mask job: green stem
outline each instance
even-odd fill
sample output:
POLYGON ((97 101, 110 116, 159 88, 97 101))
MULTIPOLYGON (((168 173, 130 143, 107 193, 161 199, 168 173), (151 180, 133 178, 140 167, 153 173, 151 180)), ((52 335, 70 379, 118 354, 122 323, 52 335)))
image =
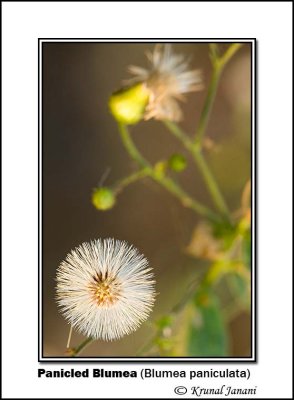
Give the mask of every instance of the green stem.
POLYGON ((195 149, 193 153, 194 160, 195 160, 203 176, 207 186, 214 200, 215 204, 221 213, 226 216, 229 217, 229 211, 225 201, 214 177, 200 150, 195 149))
POLYGON ((219 58, 219 48, 217 43, 209 43, 210 55, 211 61, 213 62, 219 58))
POLYGON ((142 168, 151 168, 150 164, 145 160, 136 147, 130 136, 127 126, 121 123, 118 123, 118 126, 121 137, 124 145, 127 151, 133 160, 137 162, 142 168))
POLYGON ((219 220, 218 216, 209 209, 203 205, 199 202, 195 200, 188 194, 172 179, 163 175, 158 174, 152 167, 144 158, 139 151, 135 145, 130 135, 127 127, 123 124, 119 124, 119 129, 123 143, 127 151, 134 161, 135 161, 146 171, 146 175, 148 175, 154 180, 162 186, 179 199, 184 206, 189 208, 193 210, 197 213, 207 218, 212 221, 217 221, 219 220))
POLYGON ((229 61, 237 51, 241 48, 243 44, 241 43, 234 43, 228 48, 224 55, 220 58, 219 63, 221 66, 222 69, 229 61))
POLYGON ((149 340, 140 348, 139 349, 136 353, 136 356, 142 356, 147 352, 151 350, 151 349, 154 345, 154 341, 155 337, 153 335, 152 338, 149 340))
POLYGON ((114 192, 117 194, 121 192, 125 187, 149 175, 149 170, 146 168, 144 168, 136 172, 117 182, 114 186, 114 192))
POLYGON ((195 147, 194 143, 192 141, 188 135, 174 122, 167 120, 162 120, 163 123, 167 128, 177 139, 181 141, 184 146, 188 151, 193 152, 195 147))
POLYGON ((218 210, 229 219, 229 211, 225 201, 220 190, 216 181, 211 171, 202 154, 201 150, 199 146, 194 144, 187 134, 175 123, 167 120, 163 122, 165 125, 176 138, 181 141, 185 148, 192 154, 193 158, 201 173, 203 177, 207 187, 218 210))
POLYGON ((159 177, 153 172, 151 176, 154 180, 160 184, 167 190, 180 200, 181 204, 185 207, 189 208, 193 210, 197 213, 207 218, 212 221, 217 222, 219 219, 216 214, 215 214, 206 207, 199 202, 195 200, 182 189, 175 181, 168 177, 159 177))
POLYGON ((211 80, 209 85, 207 94, 201 114, 198 127, 197 128, 195 136, 195 141, 201 148, 202 143, 207 127, 209 119, 216 95, 220 78, 223 70, 225 66, 237 51, 242 45, 241 43, 233 43, 228 49, 222 57, 218 58, 216 51, 212 52, 212 60, 213 68, 211 80))
POLYGON ((93 342, 93 340, 92 338, 88 338, 81 343, 81 344, 76 347, 72 349, 71 350, 71 354, 74 358, 75 357, 83 351, 89 344, 93 342))
POLYGON ((205 101, 201 114, 198 127, 197 128, 195 136, 195 143, 202 145, 203 138, 206 131, 209 119, 214 102, 221 74, 221 68, 217 66, 213 70, 211 80, 208 88, 208 92, 205 101))

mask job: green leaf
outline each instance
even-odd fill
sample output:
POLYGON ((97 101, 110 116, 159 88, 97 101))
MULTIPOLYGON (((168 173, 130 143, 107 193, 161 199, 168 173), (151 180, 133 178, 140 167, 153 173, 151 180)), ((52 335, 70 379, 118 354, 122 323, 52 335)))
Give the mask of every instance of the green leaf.
POLYGON ((218 299, 211 291, 206 290, 197 295, 196 301, 190 305, 189 320, 187 336, 187 352, 189 356, 198 356, 202 357, 213 356, 215 357, 227 355, 227 335, 218 299))

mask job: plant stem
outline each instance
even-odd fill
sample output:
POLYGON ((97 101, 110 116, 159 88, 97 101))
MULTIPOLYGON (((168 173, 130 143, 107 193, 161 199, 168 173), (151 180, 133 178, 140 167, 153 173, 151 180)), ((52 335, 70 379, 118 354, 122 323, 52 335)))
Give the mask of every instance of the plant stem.
POLYGON ((196 148, 193 153, 194 160, 195 160, 202 174, 208 188, 217 207, 222 214, 229 217, 229 211, 225 201, 214 177, 200 150, 196 148))
POLYGON ((220 58, 219 62, 222 68, 226 65, 236 52, 241 48, 243 44, 241 43, 234 43, 228 48, 224 55, 220 58))
POLYGON ((114 186, 114 190, 116 194, 117 194, 122 191, 125 187, 149 175, 149 170, 146 168, 142 168, 142 169, 136 172, 117 182, 114 186))
POLYGON ((185 148, 192 153, 194 150, 196 146, 195 145, 185 131, 180 128, 176 123, 168 120, 162 120, 163 123, 167 128, 177 139, 181 141, 185 148))
POLYGON ((223 70, 225 66, 237 51, 242 45, 241 43, 233 43, 227 50, 222 57, 218 58, 216 53, 212 53, 212 60, 213 68, 211 80, 209 85, 207 94, 201 114, 198 127, 197 128, 195 136, 195 142, 201 147, 208 123, 210 115, 214 102, 220 78, 223 70))
POLYGON ((140 348, 139 349, 136 353, 136 357, 137 356, 145 355, 143 354, 150 350, 151 350, 151 349, 154 345, 154 339, 155 339, 153 335, 152 338, 149 340, 140 348))
POLYGON ((136 147, 129 133, 127 126, 121 123, 118 123, 118 126, 121 137, 124 145, 127 151, 133 160, 137 162, 142 168, 151 168, 150 164, 145 160, 139 151, 136 147))
POLYGON ((193 143, 189 136, 175 123, 167 120, 163 122, 165 125, 176 138, 181 141, 185 148, 192 154, 193 158, 201 173, 208 189, 216 206, 221 213, 229 220, 229 211, 225 201, 220 190, 216 181, 209 167, 204 158, 200 148, 197 144, 193 143))
POLYGON ((71 354, 74 358, 75 357, 83 351, 93 340, 92 338, 86 338, 81 344, 76 347, 71 349, 71 354))
POLYGON ((216 94, 221 74, 221 68, 217 65, 213 70, 211 80, 208 88, 208 92, 205 101, 201 114, 198 127, 197 128, 195 136, 195 143, 202 145, 203 138, 207 127, 212 108, 216 94))
POLYGON ((158 177, 156 174, 152 173, 152 178, 180 200, 180 201, 184 207, 187 207, 193 210, 197 213, 203 216, 208 218, 209 220, 217 222, 220 219, 215 214, 206 207, 194 199, 183 190, 175 181, 168 177, 158 177))
POLYGON ((141 154, 135 145, 130 135, 127 127, 123 124, 119 124, 119 130, 124 145, 131 158, 139 164, 150 177, 162 186, 179 199, 184 206, 189 208, 193 210, 197 213, 213 221, 218 221, 219 217, 206 207, 199 202, 195 200, 188 194, 171 178, 164 175, 158 174, 141 154))
POLYGON ((67 346, 67 350, 70 346, 70 343, 72 335, 72 330, 73 332, 72 324, 70 327, 68 338, 66 348, 67 346))

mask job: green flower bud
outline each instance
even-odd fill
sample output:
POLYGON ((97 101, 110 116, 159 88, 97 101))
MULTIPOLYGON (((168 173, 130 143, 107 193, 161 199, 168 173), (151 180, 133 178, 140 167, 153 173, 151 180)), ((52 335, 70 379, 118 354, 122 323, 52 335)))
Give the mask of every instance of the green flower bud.
POLYGON ((156 163, 154 167, 154 171, 157 177, 160 179, 165 176, 167 168, 167 164, 166 161, 160 161, 156 163))
POLYGON ((109 104, 110 110, 115 119, 120 122, 129 125, 135 124, 139 122, 143 117, 146 107, 148 103, 149 97, 150 92, 143 83, 140 83, 126 89, 123 89, 113 94, 112 95, 109 100, 109 104))
POLYGON ((183 171, 186 167, 187 165, 187 161, 185 157, 183 155, 179 154, 174 154, 169 158, 168 163, 169 168, 174 171, 179 172, 183 171))
POLYGON ((112 190, 106 187, 102 187, 94 190, 92 197, 92 202, 95 207, 99 210, 104 210, 102 211, 108 210, 112 208, 116 202, 116 199, 114 194, 112 190))

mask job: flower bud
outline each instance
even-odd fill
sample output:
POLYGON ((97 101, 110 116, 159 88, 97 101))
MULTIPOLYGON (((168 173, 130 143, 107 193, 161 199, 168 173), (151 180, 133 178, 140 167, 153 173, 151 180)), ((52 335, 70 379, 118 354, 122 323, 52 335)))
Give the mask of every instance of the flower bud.
POLYGON ((161 179, 162 178, 165 176, 167 168, 167 164, 166 161, 160 161, 156 163, 154 167, 154 172, 157 178, 161 179))
POLYGON ((103 211, 111 209, 114 205, 116 201, 115 195, 114 194, 112 190, 106 187, 102 187, 94 190, 92 197, 92 202, 95 207, 99 210, 103 210, 103 211))
POLYGON ((137 124, 143 117, 149 98, 150 92, 142 82, 131 87, 119 91, 114 93, 110 98, 109 103, 110 110, 112 114, 117 121, 127 125, 137 124))
POLYGON ((186 159, 183 155, 179 154, 175 154, 171 156, 168 161, 168 165, 170 169, 176 172, 180 172, 182 171, 186 168, 187 164, 187 160, 186 159))

